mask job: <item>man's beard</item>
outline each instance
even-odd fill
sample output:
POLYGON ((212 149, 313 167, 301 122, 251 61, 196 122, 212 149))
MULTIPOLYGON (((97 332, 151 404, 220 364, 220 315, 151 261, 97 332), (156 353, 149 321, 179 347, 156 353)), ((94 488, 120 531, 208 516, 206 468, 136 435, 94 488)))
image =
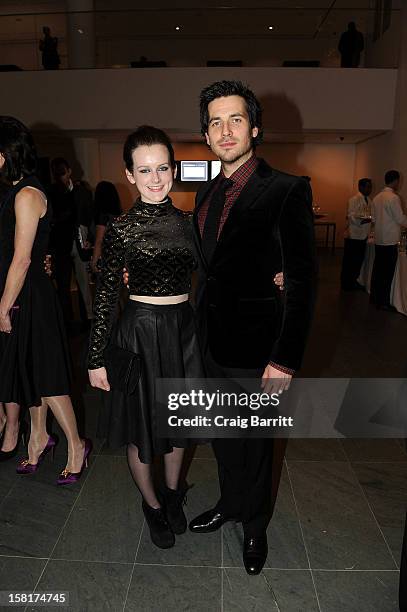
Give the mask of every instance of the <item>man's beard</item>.
POLYGON ((247 155, 254 148, 251 140, 246 148, 233 152, 233 156, 231 158, 226 154, 229 152, 221 150, 216 153, 221 162, 224 162, 229 164, 233 164, 243 157, 247 155))

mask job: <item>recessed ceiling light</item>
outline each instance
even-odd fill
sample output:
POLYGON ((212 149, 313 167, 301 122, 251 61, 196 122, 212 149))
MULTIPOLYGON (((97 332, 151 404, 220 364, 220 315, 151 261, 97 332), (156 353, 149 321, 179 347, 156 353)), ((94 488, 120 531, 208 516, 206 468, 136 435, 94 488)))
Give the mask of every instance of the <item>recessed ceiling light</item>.
POLYGON ((269 31, 270 30, 273 30, 273 26, 268 26, 269 31))
POLYGON ((179 31, 181 29, 180 26, 175 26, 175 30, 179 31))

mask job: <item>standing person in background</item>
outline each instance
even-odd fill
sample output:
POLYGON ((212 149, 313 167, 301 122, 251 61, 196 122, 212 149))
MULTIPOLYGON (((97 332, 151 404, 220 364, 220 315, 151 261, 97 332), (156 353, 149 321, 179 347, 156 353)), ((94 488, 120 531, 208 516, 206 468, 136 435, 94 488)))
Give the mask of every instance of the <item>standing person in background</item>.
POLYGON ((91 262, 92 272, 98 273, 98 263, 101 256, 102 245, 103 239, 108 223, 121 214, 121 205, 119 195, 114 184, 108 181, 100 181, 96 187, 94 199, 95 217, 95 240, 91 262))
POLYGON ((54 158, 51 163, 52 174, 55 182, 51 187, 49 192, 53 213, 53 223, 51 235, 51 250, 53 257, 53 266, 56 284, 65 319, 68 326, 72 324, 74 318, 71 299, 71 279, 73 270, 79 289, 79 301, 82 318, 87 325, 92 318, 92 299, 88 275, 88 266, 91 256, 91 246, 93 230, 93 210, 92 193, 83 182, 73 181, 71 168, 68 162, 63 158, 54 158))
POLYGON ((44 25, 43 30, 44 38, 40 40, 39 48, 42 53, 42 63, 44 70, 55 70, 59 69, 60 60, 57 48, 58 46, 58 41, 57 37, 51 36, 51 31, 49 27, 45 26, 44 25))
POLYGON ((359 190, 357 194, 350 198, 348 203, 346 236, 344 242, 344 248, 341 277, 341 286, 344 291, 351 291, 357 289, 365 289, 357 282, 364 259, 366 248, 367 239, 369 235, 371 226, 371 200, 369 197, 372 191, 372 181, 368 178, 361 178, 358 183, 359 190))
POLYGON ((400 173, 396 170, 389 170, 385 175, 385 188, 374 197, 372 205, 372 220, 374 224, 375 252, 375 258, 372 272, 370 300, 378 309, 396 311, 390 303, 391 287, 398 256, 398 245, 401 235, 401 227, 407 227, 407 217, 403 211, 400 198, 397 193, 400 183, 400 173))
POLYGON ((359 66, 361 53, 364 48, 364 39, 363 34, 356 29, 356 24, 353 22, 349 22, 348 26, 348 30, 342 33, 338 47, 341 57, 341 67, 350 68, 356 68, 359 66))

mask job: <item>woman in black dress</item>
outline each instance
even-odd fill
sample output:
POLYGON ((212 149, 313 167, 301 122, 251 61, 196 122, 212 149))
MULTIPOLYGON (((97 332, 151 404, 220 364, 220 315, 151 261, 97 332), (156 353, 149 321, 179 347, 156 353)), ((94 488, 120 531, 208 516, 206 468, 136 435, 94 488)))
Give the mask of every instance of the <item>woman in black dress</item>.
MULTIPOLYGON (((19 437, 21 437, 22 431, 22 426, 20 432, 20 424, 19 420, 20 408, 18 404, 12 403, 8 403, 4 405, 0 402, 0 462, 2 462, 10 459, 17 454, 19 437)), ((0 179, 0 211, 7 194, 10 190, 10 186, 0 179)), ((1 277, 0 279, 0 288, 1 286, 1 277)))
POLYGON ((182 509, 184 493, 179 487, 179 475, 187 440, 156 438, 157 408, 155 396, 155 382, 157 378, 202 378, 203 370, 192 309, 188 300, 192 272, 198 263, 193 249, 192 228, 189 216, 173 206, 168 194, 171 189, 175 174, 174 150, 166 134, 158 129, 145 125, 129 135, 123 148, 127 180, 138 188, 140 196, 132 208, 112 222, 107 228, 103 244, 101 270, 95 301, 88 364, 91 385, 109 391, 110 387, 105 367, 104 351, 111 337, 112 343, 140 355, 142 360, 142 373, 135 395, 128 396, 114 388, 109 395, 110 410, 107 416, 106 431, 110 446, 127 445, 128 462, 133 478, 143 497, 142 507, 149 527, 152 540, 158 547, 167 548, 173 546, 175 541, 174 534, 182 534, 186 529, 186 519, 182 509), (128 268, 130 298, 113 331, 111 322, 118 303, 123 267, 128 268), (164 455, 165 484, 160 492, 155 490, 150 466, 156 455, 164 455))
POLYGON ((44 272, 44 261, 47 251, 50 228, 50 213, 42 186, 34 175, 37 161, 36 152, 31 134, 23 124, 12 117, 0 116, 0 169, 2 174, 13 186, 7 194, 0 211, 0 241, 1 245, 0 274, 0 402, 18 404, 23 408, 29 408, 31 417, 31 433, 28 448, 28 457, 19 463, 16 471, 21 474, 29 474, 36 471, 45 455, 55 447, 56 439, 48 434, 46 428, 46 415, 49 406, 66 436, 68 443, 68 459, 66 467, 57 480, 58 484, 70 484, 79 479, 91 450, 91 440, 81 440, 78 434, 75 416, 70 398, 70 379, 69 356, 64 333, 64 326, 52 281, 44 272))

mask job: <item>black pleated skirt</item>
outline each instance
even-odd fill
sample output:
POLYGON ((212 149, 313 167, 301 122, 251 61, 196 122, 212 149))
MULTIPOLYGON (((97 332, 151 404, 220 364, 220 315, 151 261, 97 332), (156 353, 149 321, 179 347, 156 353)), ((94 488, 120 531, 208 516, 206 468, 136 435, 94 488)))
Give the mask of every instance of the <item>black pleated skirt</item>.
POLYGON ((204 378, 203 362, 197 335, 194 314, 189 302, 167 305, 155 305, 129 300, 112 333, 112 342, 118 345, 141 355, 142 363, 142 372, 136 395, 126 396, 117 390, 113 390, 106 394, 103 408, 101 412, 98 435, 105 438, 109 447, 116 448, 131 443, 138 447, 140 460, 144 463, 152 463, 154 456, 170 452, 175 448, 185 448, 193 444, 194 440, 159 438, 155 435, 158 405, 155 396, 155 382, 157 378, 204 378))

